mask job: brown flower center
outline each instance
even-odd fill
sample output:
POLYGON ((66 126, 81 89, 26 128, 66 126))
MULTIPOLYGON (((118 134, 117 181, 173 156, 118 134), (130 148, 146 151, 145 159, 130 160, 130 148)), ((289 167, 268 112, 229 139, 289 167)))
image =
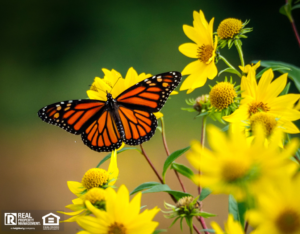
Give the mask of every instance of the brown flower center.
POLYGON ((259 112, 254 114, 250 117, 250 121, 251 129, 253 130, 257 124, 261 124, 267 136, 268 136, 272 133, 273 129, 277 126, 277 122, 274 116, 265 112, 259 112))
POLYGON ((270 110, 270 109, 267 105, 267 104, 260 102, 251 102, 253 103, 249 104, 248 115, 249 113, 249 117, 250 119, 251 115, 256 113, 260 111, 262 111, 266 112, 270 110))
POLYGON ((233 18, 229 18, 224 20, 223 20, 218 27, 217 31, 218 35, 221 39, 233 38, 236 34, 238 34, 240 30, 241 30, 243 26, 241 20, 240 20, 233 18))
POLYGON ((213 54, 214 48, 210 45, 205 45, 203 44, 200 48, 199 46, 197 53, 198 51, 198 59, 204 63, 207 63, 209 61, 213 54))
POLYGON ((239 179, 241 179, 245 176, 246 176, 249 170, 249 165, 240 161, 236 160, 232 160, 224 163, 221 174, 224 180, 228 182, 233 182, 239 179))
POLYGON ((283 233, 292 233, 298 230, 300 230, 300 217, 299 213, 294 211, 295 210, 288 209, 284 211, 277 217, 275 224, 276 223, 277 228, 283 233))
POLYGON ((108 230, 108 234, 126 234, 126 229, 124 225, 122 224, 120 224, 116 222, 114 223, 110 226, 109 226, 108 230))
POLYGON ((219 110, 225 109, 226 108, 231 104, 234 102, 234 98, 238 95, 237 94, 234 88, 234 85, 229 83, 230 82, 221 82, 217 84, 211 89, 209 96, 211 103, 212 106, 219 110))

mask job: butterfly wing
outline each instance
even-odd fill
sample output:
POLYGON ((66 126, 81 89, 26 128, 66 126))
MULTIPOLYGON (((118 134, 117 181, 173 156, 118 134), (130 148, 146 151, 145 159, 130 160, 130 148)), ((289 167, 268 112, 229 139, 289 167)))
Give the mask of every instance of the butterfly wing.
POLYGON ((120 106, 118 110, 118 114, 119 114, 122 125, 124 129, 125 134, 125 138, 123 140, 126 144, 133 145, 137 145, 149 140, 154 134, 157 126, 157 120, 153 113, 150 112, 127 108, 123 106, 120 106))
POLYGON ((163 73, 149 78, 144 80, 129 88, 120 94, 116 99, 119 105, 134 110, 134 109, 139 110, 145 111, 149 113, 154 112, 158 112, 162 108, 169 96, 172 91, 177 87, 180 82, 182 77, 180 72, 166 72, 168 73, 163 73))
POLYGON ((162 108, 172 91, 177 87, 181 80, 181 73, 177 72, 169 72, 150 77, 140 82, 121 93, 116 99, 119 107, 118 112, 124 129, 125 135, 124 143, 131 145, 138 145, 150 139, 154 135, 157 125, 157 120, 152 112, 158 112, 162 108))
POLYGON ((96 100, 82 99, 84 100, 73 100, 55 103, 45 107, 39 110, 38 115, 42 120, 50 124, 58 126, 63 129, 73 134, 80 135, 93 121, 93 119, 97 119, 98 115, 99 117, 103 111, 105 106, 105 102, 100 101, 96 100))
POLYGON ((100 117, 94 120, 82 133, 82 139, 85 145, 96 151, 101 152, 105 151, 106 152, 111 151, 120 147, 122 143, 122 139, 118 130, 117 129, 116 123, 112 113, 107 107, 102 113, 100 117))

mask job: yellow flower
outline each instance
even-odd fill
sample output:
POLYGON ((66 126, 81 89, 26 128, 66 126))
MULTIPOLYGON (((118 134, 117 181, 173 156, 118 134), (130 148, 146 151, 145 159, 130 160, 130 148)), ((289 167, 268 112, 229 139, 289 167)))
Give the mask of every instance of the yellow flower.
POLYGON ((284 74, 272 82, 274 75, 272 69, 270 69, 264 72, 258 84, 255 77, 255 70, 250 68, 247 77, 243 76, 241 84, 242 96, 241 104, 238 109, 234 111, 231 115, 222 117, 224 120, 228 122, 240 124, 250 119, 252 115, 258 112, 265 112, 271 114, 282 121, 283 125, 281 126, 284 131, 288 133, 299 133, 299 129, 297 127, 292 121, 300 119, 300 112, 294 108, 294 105, 300 97, 300 94, 288 94, 279 96, 285 87, 287 82, 287 74, 284 74))
POLYGON ((87 91, 87 94, 90 99, 94 99, 106 101, 107 99, 107 92, 112 94, 112 97, 115 98, 124 91, 135 84, 143 80, 152 76, 153 75, 149 74, 141 73, 139 76, 138 74, 135 70, 133 67, 129 68, 127 73, 125 79, 122 77, 120 73, 113 69, 111 71, 107 69, 103 68, 102 70, 104 74, 104 78, 102 79, 98 77, 96 77, 92 85, 91 86, 90 90, 87 91))
POLYGON ((251 64, 253 65, 249 65, 249 64, 244 67, 243 66, 239 66, 239 67, 242 71, 242 72, 247 74, 247 72, 248 74, 250 70, 252 70, 256 71, 257 69, 260 65, 260 61, 258 61, 255 65, 251 64))
MULTIPOLYGON (((222 193, 231 194, 239 201, 244 200, 256 190, 259 191, 270 181, 279 180, 281 175, 294 173, 296 169, 297 165, 288 159, 295 151, 298 145, 295 138, 284 150, 280 151, 278 145, 274 143, 269 143, 268 148, 263 144, 265 135, 260 127, 255 131, 256 137, 250 146, 248 142, 246 136, 239 131, 232 133, 232 131, 229 132, 229 137, 227 138, 225 133, 213 126, 208 126, 208 140, 213 152, 203 147, 197 142, 193 142, 191 146, 193 150, 186 156, 193 166, 202 172, 202 175, 196 175, 194 179, 195 183, 211 189, 213 193, 222 193)), ((279 134, 273 137, 281 137, 279 134)))
POLYGON ((267 233, 278 234, 300 234, 300 202, 299 198, 300 190, 300 178, 299 174, 294 178, 286 177, 285 180, 277 181, 275 180, 270 183, 266 184, 265 191, 257 193, 257 197, 258 203, 256 208, 249 211, 246 215, 251 225, 256 228, 256 234, 263 234, 267 233))
POLYGON ((152 234, 157 226, 158 226, 158 222, 151 221, 154 217, 160 210, 156 207, 150 210, 146 210, 141 213, 140 212, 141 193, 138 193, 129 203, 129 198, 130 198, 128 190, 123 184, 116 193, 112 188, 107 188, 106 208, 106 212, 93 207, 89 201, 86 201, 86 205, 88 208, 96 217, 86 216, 81 216, 76 219, 77 223, 84 229, 88 232, 92 234, 116 234, 114 233, 123 234, 135 234, 139 233, 144 234, 152 234))
POLYGON ((225 109, 234 103, 236 96, 237 98, 237 93, 235 89, 234 84, 232 84, 229 82, 220 82, 213 87, 212 88, 209 94, 209 97, 212 107, 216 108, 217 110, 221 110, 225 109))
POLYGON ((91 214, 91 213, 87 208, 85 205, 85 201, 89 201, 93 206, 99 209, 105 210, 106 192, 104 189, 100 188, 93 188, 87 191, 87 193, 83 195, 78 198, 72 200, 72 204, 66 206, 66 208, 70 209, 74 212, 68 212, 56 211, 59 213, 66 214, 64 215, 73 216, 68 219, 60 222, 74 222, 79 216, 83 216, 91 214))
POLYGON ((119 171, 118 167, 117 166, 117 152, 115 149, 113 152, 112 150, 111 158, 108 170, 107 171, 103 169, 97 168, 93 168, 87 171, 83 177, 82 182, 70 181, 67 182, 69 188, 71 192, 78 196, 78 197, 82 195, 88 190, 94 187, 98 187, 105 188, 114 185, 118 177, 119 171))
POLYGON ((179 90, 188 90, 187 93, 191 93, 195 89, 203 86, 206 82, 207 78, 212 79, 217 75, 217 68, 215 64, 216 49, 218 42, 217 36, 215 36, 215 41, 213 41, 213 27, 214 17, 208 24, 202 11, 198 12, 194 11, 193 15, 194 17, 193 27, 187 25, 183 25, 183 29, 186 36, 196 43, 186 43, 179 46, 179 51, 188 57, 197 59, 196 61, 192 62, 186 66, 182 72, 182 75, 189 75, 184 81, 179 90))
MULTIPOLYGON (((138 74, 135 69, 132 67, 128 69, 125 79, 123 79, 120 73, 113 69, 111 71, 107 69, 103 68, 102 70, 104 74, 104 78, 96 77, 90 88, 87 92, 88 97, 91 99, 95 99, 105 101, 107 100, 107 92, 112 94, 112 97, 115 98, 127 89, 143 80, 152 76, 151 74, 146 74, 144 73, 138 74)), ((164 115, 160 112, 153 113, 156 117, 158 119, 164 115)), ((177 91, 173 91, 170 95, 174 95, 179 93, 177 91)))
POLYGON ((223 232, 223 231, 217 223, 213 221, 211 224, 212 228, 214 229, 216 234, 244 234, 244 231, 239 221, 235 221, 232 214, 229 214, 228 219, 224 226, 225 226, 225 232, 223 232))
POLYGON ((222 39, 225 39, 232 38, 237 34, 238 34, 243 27, 243 25, 242 21, 234 18, 228 18, 224 20, 223 20, 218 27, 217 32, 218 36, 222 39))

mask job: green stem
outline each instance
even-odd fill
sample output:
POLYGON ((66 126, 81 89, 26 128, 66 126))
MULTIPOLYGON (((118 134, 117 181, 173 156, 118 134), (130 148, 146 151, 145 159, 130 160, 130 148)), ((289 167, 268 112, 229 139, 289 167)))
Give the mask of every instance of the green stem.
POLYGON ((234 66, 232 66, 226 58, 221 55, 219 55, 219 58, 223 60, 226 64, 227 66, 235 70, 236 70, 234 66))
MULTIPOLYGON (((201 136, 201 145, 203 149, 204 147, 205 142, 205 138, 206 124, 207 116, 204 116, 202 121, 201 136)), ((198 186, 198 194, 201 195, 201 193, 202 189, 200 183, 198 186)), ((201 171, 199 169, 198 174, 201 175, 201 171)))
POLYGON ((238 41, 239 40, 235 40, 234 42, 236 47, 237 48, 241 63, 241 66, 244 67, 245 67, 244 59, 243 56, 243 52, 241 46, 238 41))

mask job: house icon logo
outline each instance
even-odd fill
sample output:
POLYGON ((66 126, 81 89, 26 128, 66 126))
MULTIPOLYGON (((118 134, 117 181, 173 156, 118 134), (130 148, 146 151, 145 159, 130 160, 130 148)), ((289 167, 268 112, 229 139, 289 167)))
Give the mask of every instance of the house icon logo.
POLYGON ((42 217, 43 221, 43 225, 59 225, 59 221, 60 217, 59 216, 52 213, 50 213, 42 217))

